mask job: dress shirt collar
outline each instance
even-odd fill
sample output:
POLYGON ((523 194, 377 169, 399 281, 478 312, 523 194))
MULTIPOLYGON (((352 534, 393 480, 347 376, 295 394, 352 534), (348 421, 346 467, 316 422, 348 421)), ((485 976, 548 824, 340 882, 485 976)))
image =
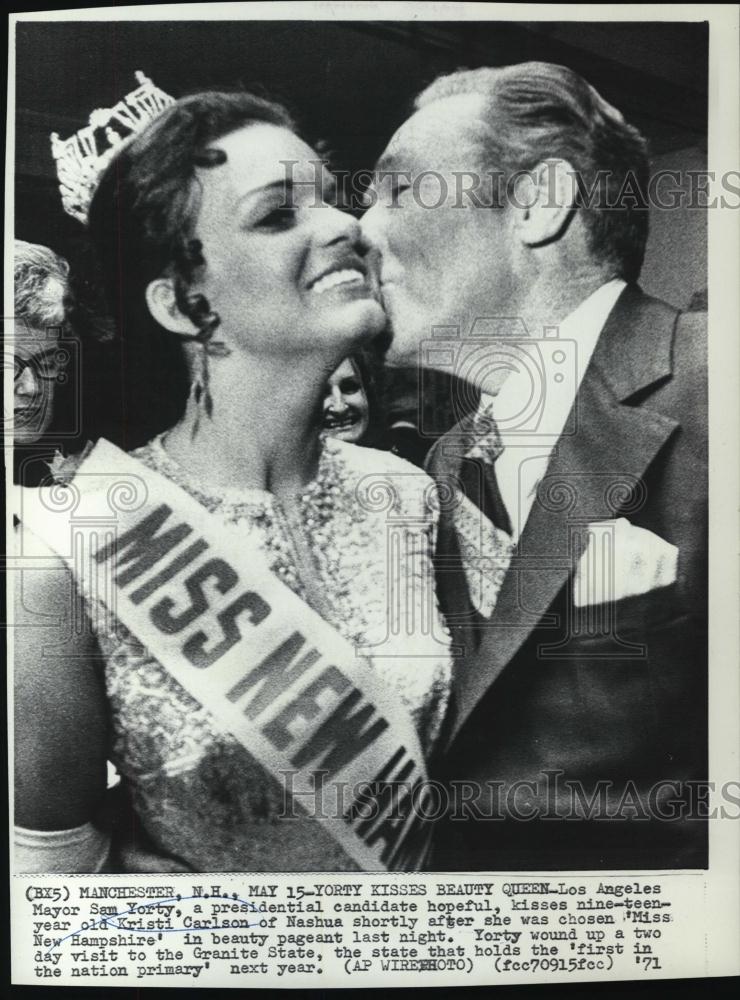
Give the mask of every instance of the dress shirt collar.
MULTIPOLYGON (((547 391, 544 398, 544 415, 548 415, 554 407, 558 413, 565 407, 569 411, 607 319, 627 283, 622 278, 607 281, 584 300, 553 331, 545 331, 542 340, 533 339, 532 344, 522 343, 521 349, 523 364, 510 374, 496 395, 481 391, 480 410, 492 408, 505 444, 507 425, 516 421, 516 415, 522 413, 522 399, 537 391, 535 370, 526 362, 536 356, 536 365, 547 391), (557 361, 565 353, 564 362, 557 361)), ((552 430, 559 435, 562 426, 552 430)))

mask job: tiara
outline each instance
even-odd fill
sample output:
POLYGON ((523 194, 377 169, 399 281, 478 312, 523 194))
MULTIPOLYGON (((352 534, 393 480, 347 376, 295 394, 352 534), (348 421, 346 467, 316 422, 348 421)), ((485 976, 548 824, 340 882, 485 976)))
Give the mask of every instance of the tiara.
POLYGON ((175 103, 175 99, 157 87, 139 70, 135 74, 139 86, 110 109, 96 109, 91 113, 88 125, 66 140, 61 140, 57 132, 50 134, 52 154, 55 160, 63 207, 68 214, 86 224, 89 206, 99 179, 114 156, 166 108, 175 103))

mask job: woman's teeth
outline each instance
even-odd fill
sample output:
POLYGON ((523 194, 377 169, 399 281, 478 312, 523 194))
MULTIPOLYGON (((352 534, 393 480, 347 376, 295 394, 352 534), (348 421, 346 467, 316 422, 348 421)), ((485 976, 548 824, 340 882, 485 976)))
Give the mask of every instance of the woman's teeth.
POLYGON ((344 270, 335 271, 328 274, 316 281, 311 290, 316 293, 320 294, 337 286, 343 284, 358 282, 364 282, 364 275, 360 271, 353 269, 342 269, 344 270))

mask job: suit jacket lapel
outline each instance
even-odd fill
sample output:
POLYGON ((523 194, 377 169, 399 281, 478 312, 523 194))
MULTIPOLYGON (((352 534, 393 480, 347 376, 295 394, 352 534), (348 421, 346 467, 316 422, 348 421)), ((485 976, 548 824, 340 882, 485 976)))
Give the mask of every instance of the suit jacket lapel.
POLYGON ((484 694, 521 647, 537 624, 547 625, 547 610, 570 576, 585 546, 587 523, 616 518, 644 502, 642 476, 678 423, 640 403, 642 394, 654 384, 670 377, 672 340, 677 311, 646 296, 636 287, 628 287, 621 295, 604 328, 578 394, 568 425, 573 433, 563 435, 554 450, 511 565, 507 573, 492 618, 482 625, 479 655, 458 661, 455 679, 455 718, 452 725, 453 738, 484 694))

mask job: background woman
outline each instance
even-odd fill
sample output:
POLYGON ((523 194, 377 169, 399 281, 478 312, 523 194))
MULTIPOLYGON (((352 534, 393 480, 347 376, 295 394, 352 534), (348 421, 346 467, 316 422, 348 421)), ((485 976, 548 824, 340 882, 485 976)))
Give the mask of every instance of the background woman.
POLYGON ((371 447, 381 447, 382 435, 382 421, 371 361, 360 351, 352 357, 344 360, 328 379, 323 404, 323 422, 324 434, 354 444, 360 444, 371 447))
MULTIPOLYGON (((137 457, 259 545, 273 572, 350 642, 374 645, 386 636, 386 564, 381 552, 387 514, 360 505, 356 485, 369 470, 402 481, 393 514, 426 518, 428 545, 420 560, 401 567, 402 585, 423 591, 430 586, 435 513, 427 506, 429 480, 396 458, 320 437, 326 374, 382 330, 384 321, 355 220, 331 207, 331 177, 316 174, 316 154, 299 138, 283 108, 245 94, 207 93, 180 100, 119 151, 95 192, 89 214, 118 328, 128 416, 117 437, 137 457), (286 182, 284 161, 292 161, 292 185, 286 182)), ((297 870, 353 868, 354 862, 309 816, 279 821, 285 791, 122 625, 103 627, 91 596, 86 594, 89 617, 98 632, 67 635, 52 626, 25 629, 16 670, 16 822, 21 829, 20 870, 93 870, 107 864, 108 845, 98 819, 104 791, 106 755, 116 763, 134 811, 136 833, 159 857, 184 870, 297 870)), ((447 639, 434 604, 430 634, 410 636, 406 650, 374 659, 372 666, 409 712, 425 750, 432 748, 446 707, 449 671, 447 639)), ((70 586, 60 573, 29 573, 15 625, 29 621, 29 609, 66 618, 70 586)))

